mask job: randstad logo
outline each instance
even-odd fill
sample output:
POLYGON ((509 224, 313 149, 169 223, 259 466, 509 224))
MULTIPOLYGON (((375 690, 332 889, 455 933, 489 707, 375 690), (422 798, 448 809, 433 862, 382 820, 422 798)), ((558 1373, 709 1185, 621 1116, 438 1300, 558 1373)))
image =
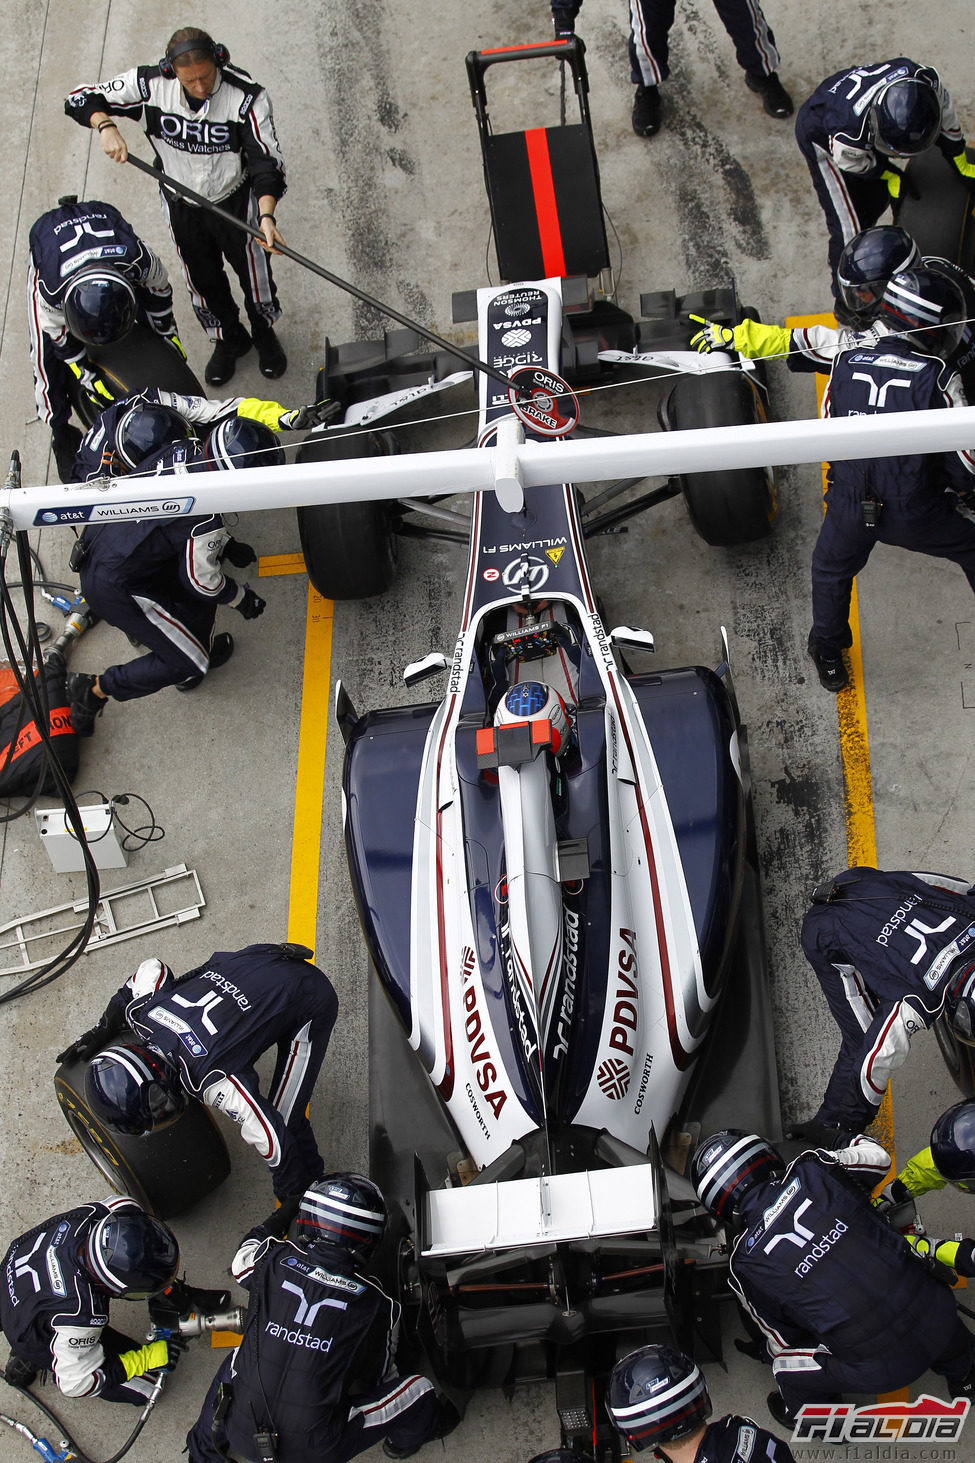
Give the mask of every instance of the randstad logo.
POLYGON ((806 1275, 819 1260, 823 1258, 847 1231, 848 1227, 845 1222, 837 1218, 835 1225, 832 1229, 823 1233, 795 1269, 795 1273, 801 1278, 806 1275))

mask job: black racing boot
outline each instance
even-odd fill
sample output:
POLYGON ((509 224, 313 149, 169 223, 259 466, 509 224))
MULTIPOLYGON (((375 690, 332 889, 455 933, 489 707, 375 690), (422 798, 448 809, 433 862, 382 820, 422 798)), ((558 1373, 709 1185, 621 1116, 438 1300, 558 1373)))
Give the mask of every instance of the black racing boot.
POLYGON ((232 329, 226 330, 223 337, 215 342, 213 351, 205 370, 205 380, 207 384, 218 386, 230 380, 235 373, 236 361, 245 355, 251 349, 252 343, 251 337, 238 321, 232 329))
POLYGON ((70 717, 74 730, 80 737, 87 738, 92 736, 96 717, 104 711, 107 699, 97 696, 93 689, 96 677, 92 675, 81 673, 74 673, 67 676, 66 683, 70 708, 70 717))
POLYGON ((383 1444, 383 1451, 386 1457, 396 1460, 404 1459, 414 1455, 429 1442, 444 1438, 454 1431, 461 1420, 460 1413, 449 1399, 442 1397, 439 1401, 439 1412, 431 1431, 423 1441, 407 1447, 399 1447, 386 1438, 383 1444))
POLYGON ((655 135, 661 128, 661 109, 659 89, 654 85, 637 84, 632 109, 632 125, 635 135, 646 138, 655 135))
MULTIPOLYGON (((209 660, 209 672, 219 668, 227 663, 233 654, 234 646, 233 638, 227 631, 214 636, 211 646, 209 660)), ((181 692, 188 692, 199 686, 204 679, 203 675, 194 675, 176 684, 176 689, 181 692)))
POLYGON ((792 100, 775 72, 768 75, 762 75, 745 72, 745 83, 751 91, 759 95, 762 99, 764 109, 767 114, 778 119, 784 119, 792 115, 794 108, 792 100))
POLYGON ((277 338, 271 325, 257 325, 252 322, 253 339, 258 351, 259 367, 262 375, 269 379, 279 379, 287 369, 287 357, 277 338))
POLYGON ((822 649, 813 631, 810 631, 807 646, 808 652, 816 666, 822 687, 836 694, 849 685, 850 677, 842 653, 822 649))

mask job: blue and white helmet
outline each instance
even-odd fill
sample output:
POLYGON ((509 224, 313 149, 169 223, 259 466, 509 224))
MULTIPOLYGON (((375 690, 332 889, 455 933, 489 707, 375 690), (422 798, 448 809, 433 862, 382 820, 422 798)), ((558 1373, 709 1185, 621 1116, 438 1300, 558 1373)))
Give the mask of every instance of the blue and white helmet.
POLYGON ((775 1148, 764 1138, 738 1130, 724 1130, 714 1135, 699 1146, 691 1162, 690 1179, 703 1206, 721 1221, 733 1218, 739 1210, 742 1199, 756 1185, 767 1183, 785 1172, 786 1164, 775 1148))
POLYGON ((663 1444, 683 1438, 705 1424, 712 1411, 712 1404, 703 1375, 694 1360, 672 1348, 660 1345, 646 1345, 630 1353, 619 1361, 612 1371, 606 1396, 606 1407, 613 1424, 633 1452, 656 1449, 663 1444))
POLYGON ((179 1249, 175 1237, 166 1225, 141 1210, 125 1209, 108 1213, 95 1222, 84 1241, 82 1255, 84 1266, 96 1283, 113 1295, 132 1300, 146 1299, 164 1289, 174 1277, 179 1265, 179 1249))
POLYGON ((385 1232, 387 1217, 386 1205, 381 1191, 370 1179, 354 1173, 334 1173, 325 1176, 310 1186, 303 1195, 299 1205, 296 1223, 298 1238, 311 1245, 317 1242, 334 1245, 347 1251, 350 1255, 367 1258, 380 1242, 385 1232))

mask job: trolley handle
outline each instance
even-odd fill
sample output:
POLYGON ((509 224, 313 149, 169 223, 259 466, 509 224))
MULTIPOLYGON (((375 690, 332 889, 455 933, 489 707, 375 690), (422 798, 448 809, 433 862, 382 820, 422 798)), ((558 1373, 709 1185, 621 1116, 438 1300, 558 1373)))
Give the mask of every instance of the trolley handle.
POLYGON ((588 77, 584 59, 585 45, 581 37, 573 34, 550 42, 531 43, 469 52, 466 61, 472 95, 476 107, 486 110, 485 72, 493 65, 513 61, 552 57, 568 64, 572 72, 574 88, 581 98, 588 90, 588 77))

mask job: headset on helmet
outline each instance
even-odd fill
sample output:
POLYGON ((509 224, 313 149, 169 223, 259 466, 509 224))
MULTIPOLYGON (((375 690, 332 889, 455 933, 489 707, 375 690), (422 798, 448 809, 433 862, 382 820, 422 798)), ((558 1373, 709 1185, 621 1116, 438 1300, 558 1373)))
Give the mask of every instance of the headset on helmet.
POLYGON ((964 298, 958 285, 944 275, 925 266, 897 272, 889 280, 881 300, 880 314, 892 330, 907 337, 923 351, 948 359, 959 345, 964 328, 966 310, 964 298))
POLYGON ((967 1045, 975 1046, 975 963, 967 962, 952 981, 947 993, 945 1003, 945 1013, 952 1032, 967 1045))
POLYGON ((668 1442, 676 1441, 704 1425, 713 1409, 704 1378, 694 1360, 671 1348, 660 1345, 646 1345, 623 1357, 613 1368, 607 1391, 606 1406, 612 1422, 634 1452, 653 1450, 668 1442))
POLYGON ((216 469, 233 469, 251 467, 272 467, 285 465, 284 450, 275 434, 269 427, 252 419, 235 416, 218 423, 209 434, 205 446, 205 456, 209 467, 216 469))
POLYGON ((353 1173, 334 1173, 325 1176, 311 1185, 301 1198, 296 1223, 298 1237, 309 1244, 321 1242, 338 1246, 352 1255, 366 1259, 381 1241, 386 1228, 387 1216, 385 1201, 380 1190, 369 1178, 353 1173))
POLYGON ((935 1123, 930 1136, 930 1147, 935 1167, 945 1180, 966 1193, 975 1192, 975 1101, 967 1100, 955 1104, 944 1112, 935 1123))
POLYGON ((98 347, 113 343, 128 334, 136 319, 137 303, 132 286, 124 276, 109 268, 100 267, 83 270, 72 279, 65 290, 63 308, 69 332, 85 344, 98 347))
POLYGON ((86 1092, 91 1109, 108 1127, 123 1134, 139 1136, 166 1126, 177 1118, 186 1106, 187 1098, 175 1069, 157 1054, 144 1046, 118 1043, 107 1046, 92 1060, 86 1075, 86 1092))
POLYGON ((113 1295, 132 1300, 146 1299, 166 1287, 175 1275, 179 1264, 179 1249, 175 1237, 167 1226, 144 1212, 123 1211, 110 1213, 95 1222, 83 1244, 83 1264, 96 1282, 113 1295))
POLYGON ((942 105, 934 85, 923 77, 901 77, 891 81, 879 92, 870 109, 871 134, 875 148, 888 156, 909 157, 924 153, 936 140, 942 127, 942 105))
POLYGON ((118 416, 115 426, 115 452, 128 469, 138 468, 145 460, 169 444, 184 440, 194 435, 193 429, 186 420, 170 407, 157 403, 148 403, 143 400, 136 400, 118 416))
POLYGON ((858 233, 845 245, 838 262, 835 276, 838 296, 857 325, 866 325, 879 314, 881 297, 893 273, 910 269, 920 262, 920 252, 914 239, 902 228, 890 224, 868 228, 858 233))
POLYGON ((700 1145, 693 1157, 690 1170, 690 1179, 703 1206, 720 1220, 724 1221, 735 1216, 745 1195, 756 1185, 767 1183, 785 1172, 786 1164, 775 1148, 760 1136, 733 1129, 719 1132, 700 1145))
POLYGON ((201 52, 208 56, 218 68, 224 67, 230 59, 229 49, 221 43, 215 43, 208 34, 201 32, 200 34, 169 45, 165 54, 158 63, 159 72, 164 79, 174 79, 177 73, 176 64, 179 57, 194 52, 201 52))

